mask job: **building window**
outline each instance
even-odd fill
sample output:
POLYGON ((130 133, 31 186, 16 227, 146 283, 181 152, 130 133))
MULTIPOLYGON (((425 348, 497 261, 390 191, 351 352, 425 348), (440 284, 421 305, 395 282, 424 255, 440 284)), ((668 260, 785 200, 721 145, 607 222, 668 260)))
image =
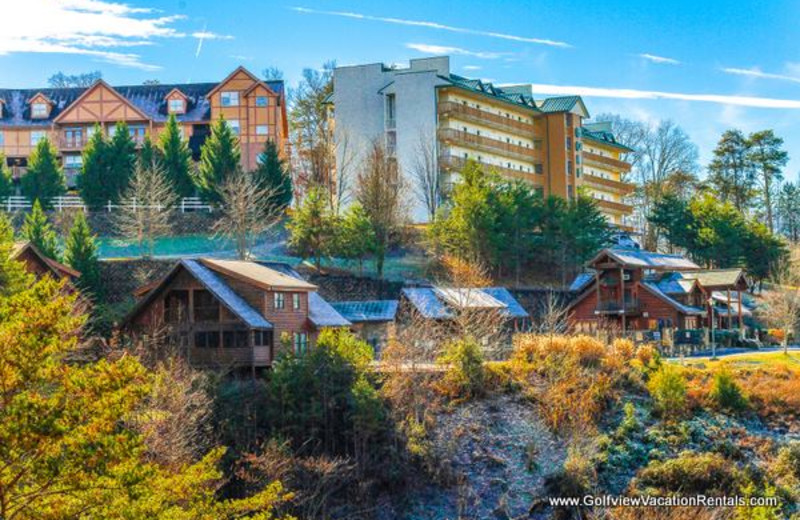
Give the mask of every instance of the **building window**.
POLYGON ((285 297, 284 293, 280 292, 275 292, 274 295, 274 309, 278 310, 286 308, 285 307, 285 297))
POLYGON ((268 125, 257 125, 256 128, 256 135, 261 136, 269 135, 268 134, 268 125))
POLYGON ((240 330, 234 331, 229 330, 223 331, 222 338, 222 346, 225 348, 244 348, 248 347, 248 332, 244 330, 240 330))
POLYGON ((270 346, 272 342, 271 341, 272 336, 270 331, 256 330, 254 333, 254 346, 263 347, 270 346))
POLYGON ((201 332, 195 332, 195 348, 218 348, 220 344, 220 336, 219 331, 205 331, 201 332))
POLYGON ((46 131, 32 131, 30 134, 30 142, 31 146, 36 146, 40 140, 44 139, 46 135, 46 131))
POLYGON ((567 163, 567 172, 568 174, 572 174, 573 172, 573 164, 571 160, 568 160, 567 163))
POLYGON ((65 155, 63 158, 63 162, 64 168, 71 169, 78 169, 82 167, 82 155, 65 155))
POLYGON ((143 144, 146 134, 146 127, 142 125, 135 126, 129 126, 129 134, 136 144, 143 144))
POLYGON ((300 308, 300 294, 298 293, 293 293, 292 296, 292 306, 293 310, 299 310, 300 308))
POLYGON ((394 94, 387 94, 386 97, 386 124, 387 128, 395 128, 396 112, 396 98, 394 94))
POLYGON ((537 174, 543 174, 543 164, 539 163, 538 163, 534 165, 534 172, 537 174))
POLYGON ((306 333, 294 333, 294 348, 295 354, 301 355, 306 353, 308 349, 308 337, 306 333))
POLYGON ((571 137, 567 137, 566 140, 566 148, 567 150, 571 150, 572 148, 572 139, 571 137))
POLYGON ((218 300, 207 290, 194 290, 194 321, 199 322, 219 322, 220 308, 218 300))
POLYGON ((239 106, 239 92, 231 91, 221 92, 221 105, 224 107, 234 107, 239 106))
POLYGON ((48 110, 47 109, 47 105, 44 103, 32 103, 32 118, 46 118, 48 110))
POLYGON ((256 99, 256 107, 267 107, 268 105, 268 98, 265 96, 257 96, 256 99))
POLYGON ((185 111, 184 104, 184 99, 170 99, 168 102, 168 111, 171 113, 182 113, 185 111))
POLYGON ((240 124, 239 120, 228 120, 227 123, 234 135, 239 136, 240 134, 240 124))

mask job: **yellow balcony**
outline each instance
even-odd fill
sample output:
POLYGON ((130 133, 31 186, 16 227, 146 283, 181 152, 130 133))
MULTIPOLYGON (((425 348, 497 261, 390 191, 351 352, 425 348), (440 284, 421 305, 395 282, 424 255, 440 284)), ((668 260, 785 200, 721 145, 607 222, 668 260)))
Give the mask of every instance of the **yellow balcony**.
POLYGON ((472 107, 460 103, 449 101, 441 101, 438 106, 439 118, 454 118, 495 129, 501 131, 522 135, 529 139, 534 137, 535 129, 533 123, 521 121, 510 117, 505 117, 501 115, 472 107))
POLYGON ((526 162, 541 162, 541 151, 492 138, 469 133, 464 131, 451 128, 441 128, 438 133, 439 139, 446 145, 451 145, 460 146, 469 149, 482 151, 486 153, 499 155, 526 162))
POLYGON ((613 213, 628 215, 632 214, 634 209, 631 205, 608 200, 594 199, 600 209, 606 211, 613 213))
MULTIPOLYGON (((511 178, 520 179, 538 185, 542 185, 544 175, 531 172, 522 171, 500 166, 489 164, 482 162, 477 162, 483 167, 484 171, 494 171, 505 178, 511 178)), ((466 159, 450 154, 445 150, 444 155, 440 156, 439 161, 440 168, 449 172, 458 172, 462 170, 466 163, 466 159)))
POLYGON ((620 160, 586 151, 582 151, 582 157, 585 163, 593 163, 598 166, 611 168, 617 171, 627 172, 631 170, 631 165, 628 163, 620 160))
POLYGON ((612 191, 624 195, 632 194, 636 187, 631 183, 627 183, 601 177, 590 174, 584 173, 582 177, 584 183, 598 189, 605 191, 612 191))

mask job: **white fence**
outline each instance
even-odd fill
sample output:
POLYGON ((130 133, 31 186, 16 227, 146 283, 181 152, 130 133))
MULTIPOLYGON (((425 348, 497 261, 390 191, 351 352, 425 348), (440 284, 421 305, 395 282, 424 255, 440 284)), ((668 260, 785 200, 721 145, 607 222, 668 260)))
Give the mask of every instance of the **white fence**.
MULTIPOLYGON (((87 211, 87 208, 82 199, 77 195, 53 197, 50 201, 50 206, 57 211, 76 209, 87 211)), ((179 203, 175 205, 175 209, 183 213, 197 211, 206 211, 211 212, 213 207, 198 197, 187 197, 179 200, 179 203)), ((23 210, 28 210, 32 208, 32 201, 26 197, 22 196, 11 196, 4 199, 0 199, 0 208, 8 212, 23 210)), ((102 208, 108 212, 121 208, 145 208, 154 206, 145 206, 138 204, 135 199, 124 201, 115 204, 110 201, 102 208)), ((156 208, 162 209, 162 205, 157 205, 156 208)))

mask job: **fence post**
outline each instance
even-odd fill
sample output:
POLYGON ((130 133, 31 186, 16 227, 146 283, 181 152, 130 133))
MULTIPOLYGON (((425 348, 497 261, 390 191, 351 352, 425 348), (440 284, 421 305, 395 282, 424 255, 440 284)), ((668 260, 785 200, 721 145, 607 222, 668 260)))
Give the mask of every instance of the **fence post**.
POLYGON ((107 205, 107 210, 110 214, 111 210, 111 202, 112 201, 108 200, 107 205))

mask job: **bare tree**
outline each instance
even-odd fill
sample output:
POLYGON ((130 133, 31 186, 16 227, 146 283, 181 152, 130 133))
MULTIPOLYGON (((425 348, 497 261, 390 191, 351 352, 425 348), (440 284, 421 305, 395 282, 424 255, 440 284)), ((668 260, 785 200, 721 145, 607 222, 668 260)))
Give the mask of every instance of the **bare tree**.
POLYGON ((222 202, 221 207, 221 215, 213 227, 216 234, 232 239, 235 243, 238 258, 244 260, 249 258, 256 241, 280 221, 282 211, 269 202, 277 196, 277 188, 265 188, 258 183, 251 173, 239 170, 225 181, 220 190, 222 202))
POLYGON ((788 353, 788 344, 789 336, 795 334, 800 324, 800 249, 794 248, 791 253, 791 258, 781 268, 776 269, 768 289, 762 295, 762 305, 760 313, 766 323, 782 331, 782 344, 784 353, 788 353))
POLYGON ((353 171, 356 163, 356 157, 354 148, 350 142, 349 136, 343 129, 338 133, 338 137, 334 137, 334 155, 331 160, 335 166, 332 171, 331 187, 330 191, 331 201, 331 210, 334 215, 339 215, 342 209, 348 205, 351 200, 352 192, 353 171))
POLYGON ((413 160, 409 169, 414 182, 414 191, 418 200, 424 204, 428 214, 429 221, 433 221, 442 199, 442 181, 436 155, 436 139, 428 133, 420 133, 413 160))
POLYGON ((386 154, 385 150, 380 143, 374 142, 358 176, 358 182, 356 190, 356 198, 363 208, 373 227, 375 234, 375 249, 376 267, 379 277, 383 276, 384 261, 390 247, 396 243, 406 219, 405 195, 406 187, 401 176, 398 171, 397 162, 386 154))
MULTIPOLYGON (((636 150, 628 157, 633 166, 632 172, 637 186, 635 196, 635 205, 643 217, 649 214, 654 204, 662 198, 668 188, 670 176, 676 172, 687 174, 695 174, 698 170, 698 149, 683 129, 671 120, 661 120, 657 124, 632 121, 616 116, 604 115, 597 118, 612 122, 612 131, 620 143, 636 150)), ((650 226, 646 218, 639 218, 641 231, 645 239, 645 247, 656 249, 658 244, 657 230, 650 226)))
POLYGON ((569 307, 565 298, 554 291, 548 291, 544 298, 539 309, 540 313, 537 317, 534 331, 539 334, 552 336, 558 334, 563 334, 568 328, 569 307))
POLYGON ((327 100, 333 89, 332 79, 335 62, 326 62, 321 69, 303 69, 302 79, 291 95, 291 137, 297 186, 305 186, 311 184, 322 185, 329 189, 335 164, 332 121, 327 100))
POLYGON ((161 166, 154 163, 148 166, 137 164, 128 186, 123 193, 121 206, 117 214, 115 223, 118 231, 122 236, 135 241, 138 245, 143 257, 153 255, 155 238, 170 234, 172 227, 170 221, 170 217, 177 200, 175 193, 161 166))

